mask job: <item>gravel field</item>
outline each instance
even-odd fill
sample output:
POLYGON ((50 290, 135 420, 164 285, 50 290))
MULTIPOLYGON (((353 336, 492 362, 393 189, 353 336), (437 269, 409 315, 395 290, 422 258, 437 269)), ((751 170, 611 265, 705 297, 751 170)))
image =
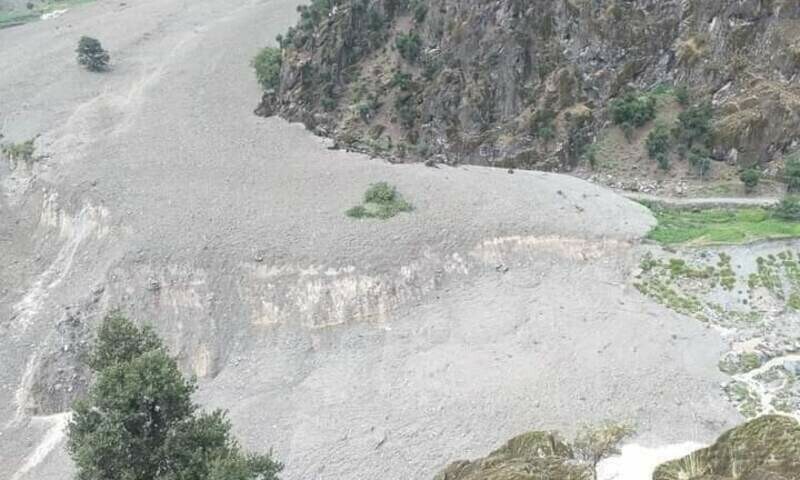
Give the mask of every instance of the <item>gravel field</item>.
POLYGON ((152 323, 200 384, 199 402, 229 408, 236 431, 248 447, 274 451, 286 464, 284 479, 430 478, 450 460, 483 455, 516 433, 539 428, 558 428, 569 434, 579 424, 613 418, 636 422, 641 446, 708 441, 741 419, 722 396, 716 363, 727 347, 716 332, 649 301, 629 284, 641 250, 639 242, 655 221, 644 207, 582 180, 558 174, 396 164, 332 149, 298 125, 252 115, 260 94, 248 61, 295 21, 297 0, 143 0, 125 3, 102 1, 73 9, 58 18, 0 31, 0 133, 16 143, 36 136, 38 161, 31 167, 0 162, 0 457, 0 479, 65 479, 71 467, 63 449, 62 427, 71 401, 88 382, 78 359, 103 311, 120 306, 135 319, 152 323), (360 202, 364 189, 378 180, 395 184, 416 210, 385 222, 352 220, 343 211, 360 202), (73 52, 81 34, 99 37, 112 56, 113 70, 103 75, 79 70, 73 52))

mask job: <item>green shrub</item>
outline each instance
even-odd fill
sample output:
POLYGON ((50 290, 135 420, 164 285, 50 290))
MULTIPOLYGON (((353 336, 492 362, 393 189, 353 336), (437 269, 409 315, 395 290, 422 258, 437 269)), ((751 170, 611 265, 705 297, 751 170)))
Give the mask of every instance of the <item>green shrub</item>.
POLYGON ((701 177, 706 177, 710 171, 711 161, 708 150, 701 147, 694 147, 689 152, 688 157, 689 163, 701 177))
POLYGON ((688 88, 684 85, 680 85, 675 87, 674 92, 676 100, 680 105, 685 107, 689 105, 690 101, 690 92, 688 88))
POLYGON ((635 93, 631 92, 618 99, 611 102, 610 110, 613 122, 618 125, 627 125, 631 127, 640 127, 655 118, 656 110, 656 100, 654 96, 646 93, 635 93))
POLYGON ((583 155, 583 157, 588 163, 592 169, 595 169, 597 165, 597 155, 599 148, 596 143, 592 143, 585 148, 583 155))
POLYGON ((132 479, 245 479, 276 480, 283 466, 268 455, 250 454, 243 451, 231 433, 231 424, 224 411, 201 412, 191 398, 196 388, 195 380, 187 380, 182 375, 176 361, 151 329, 138 327, 119 314, 112 314, 101 323, 95 345, 88 357, 88 365, 96 374, 85 399, 76 402, 68 428, 67 449, 77 470, 76 478, 83 480, 132 479))
POLYGON ((373 109, 370 102, 366 101, 361 101, 356 106, 356 111, 362 120, 367 121, 370 119, 373 112, 373 109))
POLYGON ((384 44, 388 30, 389 20, 385 17, 380 9, 375 6, 370 6, 367 15, 367 19, 366 23, 368 44, 370 49, 378 48, 384 44))
POLYGON ((660 169, 667 171, 670 167, 669 156, 666 152, 662 152, 655 155, 655 159, 660 169))
POLYGON ((672 86, 667 83, 659 83, 650 89, 648 93, 657 96, 661 96, 671 94, 674 90, 672 86))
POLYGON ((708 147, 711 142, 711 124, 713 116, 713 111, 710 103, 706 102, 688 108, 679 114, 678 121, 673 131, 675 138, 680 142, 685 144, 690 148, 696 144, 708 147))
POLYGON ((408 212, 413 210, 411 204, 404 200, 394 187, 385 182, 380 182, 370 186, 364 196, 364 204, 353 207, 345 212, 348 217, 355 218, 371 218, 388 219, 402 212, 408 212))
POLYGON ((335 110, 337 105, 337 101, 333 96, 325 95, 321 97, 320 103, 323 109, 328 112, 335 110))
POLYGON ((279 87, 280 81, 280 74, 282 62, 282 52, 279 48, 265 47, 257 54, 253 61, 253 67, 255 68, 257 80, 264 90, 275 90, 279 87))
POLYGON ((34 158, 35 149, 34 142, 34 138, 26 141, 14 144, 5 144, 0 147, 4 155, 10 160, 14 162, 18 161, 31 162, 34 158))
POLYGON ((395 45, 402 58, 411 63, 416 62, 420 54, 422 46, 422 42, 420 37, 415 31, 410 33, 399 33, 397 36, 395 45))
POLYGON ((365 193, 364 198, 365 203, 387 203, 395 201, 398 195, 395 187, 385 182, 380 182, 370 186, 365 193))
POLYGON ((800 221, 800 199, 796 196, 786 196, 781 201, 774 209, 773 214, 778 218, 791 221, 800 221))
POLYGON ((792 192, 796 192, 800 191, 800 151, 791 155, 786 158, 784 174, 784 180, 787 186, 788 191, 792 192))
POLYGON ((417 112, 416 97, 409 93, 396 96, 394 107, 399 121, 402 126, 406 128, 413 128, 416 123, 418 111, 417 112))
POLYGON ((607 421, 599 426, 583 426, 573 442, 573 447, 576 457, 590 466, 593 474, 593 478, 598 478, 598 467, 601 461, 609 457, 620 454, 620 446, 624 440, 631 437, 635 434, 635 430, 631 425, 607 421))
POLYGON ((662 124, 658 124, 648 135, 646 142, 646 146, 648 155, 651 159, 655 159, 661 155, 666 155, 669 153, 671 140, 670 133, 667 127, 662 124))
POLYGON ((630 142, 633 140, 635 129, 630 123, 624 123, 620 125, 620 127, 626 140, 630 142))
POLYGON ((367 209, 363 205, 359 205, 351 208, 346 211, 346 215, 352 218, 364 218, 368 216, 367 209))
POLYGON ((531 134, 536 138, 546 141, 548 141, 555 136, 555 125, 556 113, 549 109, 542 109, 536 111, 530 121, 530 126, 531 134))
POLYGON ((412 0, 410 3, 410 8, 416 23, 422 23, 425 19, 427 15, 428 11, 428 7, 424 0, 412 0))
POLYGON ((355 104, 355 110, 359 117, 365 122, 369 122, 377 111, 380 109, 381 105, 376 95, 370 93, 362 100, 355 104))
POLYGON ((757 187, 760 181, 761 177, 761 173, 757 170, 753 168, 749 168, 742 171, 739 177, 745 187, 746 193, 752 193, 757 187))
POLYGON ((424 78, 428 81, 432 81, 436 76, 442 69, 444 64, 443 60, 439 57, 434 55, 425 55, 422 59, 422 74, 424 78))
POLYGON ((412 82, 412 75, 398 70, 394 72, 394 74, 391 83, 392 87, 405 91, 409 90, 412 82))
POLYGON ((297 7, 297 10, 300 14, 299 28, 304 31, 309 32, 319 25, 322 20, 328 17, 334 6, 334 0, 312 0, 309 5, 302 5, 297 7))
POLYGON ((683 160, 687 159, 689 153, 689 149, 688 146, 682 143, 678 143, 676 147, 676 153, 679 159, 683 160))
POLYGON ((110 58, 109 53, 103 49, 100 41, 92 37, 82 36, 79 41, 78 46, 76 50, 78 63, 90 71, 99 72, 107 69, 110 58))

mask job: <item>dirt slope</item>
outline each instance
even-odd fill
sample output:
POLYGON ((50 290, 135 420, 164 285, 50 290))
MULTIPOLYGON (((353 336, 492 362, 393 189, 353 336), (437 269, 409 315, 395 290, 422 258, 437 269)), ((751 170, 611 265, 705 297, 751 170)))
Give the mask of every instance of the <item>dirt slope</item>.
POLYGON ((575 424, 613 417, 636 420, 645 443, 710 439, 737 420, 716 386, 723 379, 714 366, 724 348, 717 334, 648 301, 628 285, 629 272, 636 262, 638 240, 654 222, 645 209, 608 191, 570 177, 530 172, 513 174, 484 168, 428 168, 421 165, 397 166, 330 149, 298 125, 252 116, 252 101, 259 93, 248 64, 255 51, 295 21, 297 1, 144 0, 134 3, 102 2, 73 10, 56 19, 0 31, 0 124, 6 141, 23 141, 36 135, 39 160, 31 167, 0 161, 0 366, 0 477, 14 480, 64 478, 70 467, 62 449, 61 430, 69 404, 88 382, 79 360, 98 318, 110 308, 122 307, 137 319, 154 323, 189 372, 199 376, 203 404, 230 407, 235 427, 248 447, 274 450, 287 464, 285 478, 428 478, 452 459, 479 456, 512 435, 535 428, 571 429, 575 424), (343 214, 373 181, 394 182, 417 210, 387 222, 354 221, 343 214), (83 33, 101 38, 115 65, 110 73, 96 76, 76 68, 73 47, 83 33))

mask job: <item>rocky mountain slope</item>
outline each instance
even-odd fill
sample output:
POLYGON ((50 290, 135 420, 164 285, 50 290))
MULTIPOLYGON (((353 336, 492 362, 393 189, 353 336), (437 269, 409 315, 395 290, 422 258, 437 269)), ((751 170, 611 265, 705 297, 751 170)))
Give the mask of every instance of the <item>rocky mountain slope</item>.
POLYGON ((316 0, 301 10, 302 20, 279 40, 283 49, 279 83, 265 95, 258 113, 301 121, 318 133, 336 138, 341 145, 400 159, 432 158, 441 162, 559 170, 573 169, 609 122, 609 103, 629 92, 643 92, 663 85, 687 88, 695 102, 713 101, 713 134, 708 144, 713 158, 744 166, 768 162, 797 147, 800 134, 800 4, 794 0, 564 0, 504 1, 452 0, 316 0))

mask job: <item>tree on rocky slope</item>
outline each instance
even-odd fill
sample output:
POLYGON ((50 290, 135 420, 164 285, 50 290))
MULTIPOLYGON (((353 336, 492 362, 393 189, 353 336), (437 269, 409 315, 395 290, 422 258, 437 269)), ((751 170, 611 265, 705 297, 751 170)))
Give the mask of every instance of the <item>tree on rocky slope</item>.
POLYGON ((785 163, 784 176, 788 191, 793 193, 800 192, 800 151, 787 156, 785 163))
POLYGON ((279 48, 265 47, 257 55, 253 61, 253 66, 256 71, 256 75, 259 83, 265 91, 274 90, 278 88, 280 80, 280 72, 282 61, 282 53, 279 48))
POLYGON ((96 374, 96 380, 85 399, 76 403, 68 431, 68 450, 77 467, 77 480, 121 479, 134 480, 275 480, 283 466, 269 455, 245 454, 231 434, 231 425, 224 411, 200 412, 190 398, 196 388, 194 380, 187 380, 182 376, 174 359, 151 329, 138 327, 117 312, 105 319, 99 330, 97 340, 88 362, 96 374))

